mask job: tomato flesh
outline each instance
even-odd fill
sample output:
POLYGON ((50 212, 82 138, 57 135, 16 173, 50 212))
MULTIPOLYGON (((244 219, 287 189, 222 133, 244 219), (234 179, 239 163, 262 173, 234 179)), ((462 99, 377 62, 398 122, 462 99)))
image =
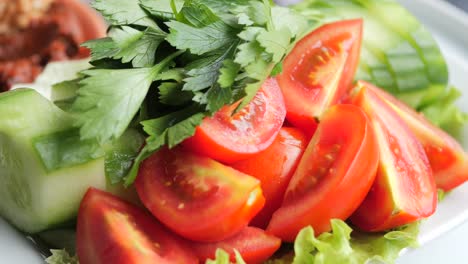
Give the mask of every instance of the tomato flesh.
POLYGON ((363 111, 354 105, 334 105, 326 112, 315 134, 307 147, 289 184, 282 205, 274 214, 267 228, 268 232, 286 241, 293 242, 299 230, 311 224, 317 234, 331 230, 330 220, 336 218, 344 220, 348 218, 364 199, 370 188, 375 177, 379 155, 377 149, 375 137, 367 117, 363 111))
POLYGON ((81 264, 106 264, 111 263, 120 264, 137 263, 141 264, 164 263, 170 264, 175 263, 198 263, 198 260, 187 243, 169 232, 150 215, 141 209, 110 194, 96 189, 90 188, 81 202, 77 222, 77 255, 81 264))
POLYGON ((221 249, 229 253, 231 262, 235 263, 235 254, 234 250, 237 250, 240 254, 245 262, 250 264, 255 263, 262 263, 267 260, 278 250, 281 245, 281 240, 274 236, 267 234, 264 230, 253 227, 247 227, 234 236, 222 241, 213 243, 193 243, 192 248, 202 263, 204 263, 208 259, 215 259, 215 254, 217 249, 221 249))
POLYGON ((422 115, 398 100, 388 93, 368 83, 362 82, 360 86, 365 86, 380 96, 405 122, 423 146, 430 163, 437 186, 445 191, 449 191, 468 180, 468 156, 458 142, 443 130, 433 125, 422 115))
POLYGON ((351 218, 353 224, 366 231, 381 231, 400 226, 432 215, 436 209, 437 199, 437 192, 431 169, 423 147, 405 123, 392 108, 387 105, 373 90, 367 88, 367 84, 362 82, 358 84, 361 89, 353 100, 355 104, 363 108, 370 117, 378 142, 380 157, 378 172, 374 185, 363 203, 351 218))
POLYGON ((210 157, 221 162, 230 163, 244 159, 265 149, 272 143, 279 131, 284 121, 286 113, 283 96, 281 91, 275 79, 271 78, 266 80, 251 102, 238 112, 233 114, 239 102, 233 105, 225 106, 212 117, 205 118, 200 126, 198 126, 194 136, 184 141, 184 145, 199 154, 210 157))
POLYGON ((219 241, 233 235, 242 230, 264 205, 265 200, 258 180, 213 160, 209 158, 196 155, 178 148, 172 150, 162 149, 151 156, 142 163, 135 184, 137 192, 144 205, 151 211, 154 216, 176 233, 188 239, 208 242, 219 241))
POLYGON ((248 159, 231 164, 232 167, 247 174, 255 177, 261 181, 261 185, 266 202, 264 208, 255 216, 250 225, 262 228, 266 228, 273 213, 280 207, 288 184, 296 168, 308 142, 305 134, 298 129, 294 128, 282 127, 277 137, 270 147, 248 159))
POLYGON ((336 22, 324 25, 310 33, 298 42, 291 52, 286 57, 283 64, 283 71, 277 78, 284 95, 287 112, 286 118, 290 123, 308 133, 312 134, 317 125, 317 119, 321 117, 325 110, 332 105, 337 103, 351 85, 358 65, 362 35, 362 20, 356 19, 336 22))

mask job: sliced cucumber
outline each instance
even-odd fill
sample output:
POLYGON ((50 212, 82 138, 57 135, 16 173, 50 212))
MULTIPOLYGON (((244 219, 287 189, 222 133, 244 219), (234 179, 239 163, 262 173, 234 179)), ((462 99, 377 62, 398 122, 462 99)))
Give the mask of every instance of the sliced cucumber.
MULTIPOLYGON (((417 108, 422 99, 415 98, 416 91, 430 89, 446 89, 448 81, 448 72, 446 64, 438 46, 427 30, 420 24, 416 18, 397 2, 393 0, 306 0, 294 7, 308 17, 312 23, 317 25, 342 19, 359 18, 364 18, 364 36, 360 64, 356 78, 369 81, 395 94, 402 95, 403 99, 411 98, 410 103, 417 108), (408 92, 412 96, 403 96, 408 92)), ((422 92, 419 96, 425 96, 422 92)))
POLYGON ((72 126, 73 118, 67 114, 34 90, 28 89, 17 89, 0 95, 0 215, 20 230, 29 233, 35 233, 71 220, 76 214, 82 197, 90 186, 102 189, 111 189, 116 192, 123 193, 128 191, 115 187, 109 187, 105 177, 104 160, 105 153, 94 141, 80 141, 78 131, 72 126))

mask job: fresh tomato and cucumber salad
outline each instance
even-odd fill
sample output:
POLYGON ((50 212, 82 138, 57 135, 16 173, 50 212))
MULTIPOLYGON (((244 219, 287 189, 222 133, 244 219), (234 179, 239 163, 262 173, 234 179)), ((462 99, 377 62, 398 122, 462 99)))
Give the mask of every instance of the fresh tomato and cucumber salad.
MULTIPOLYGON (((454 88, 447 88, 446 66, 433 39, 403 7, 392 1, 382 4, 401 15, 405 20, 389 27, 386 12, 379 1, 331 1, 309 0, 292 7, 278 7, 267 1, 160 1, 142 0, 122 3, 97 0, 92 5, 109 21, 108 37, 83 43, 91 52, 91 68, 81 72, 73 79, 53 85, 50 101, 29 88, 0 94, 0 139, 0 174, 6 181, 0 184, 0 214, 20 230, 44 241, 48 231, 72 225, 76 232, 73 249, 56 250, 46 261, 51 264, 154 263, 363 263, 371 259, 393 263, 402 248, 417 245, 417 223, 436 212, 439 192, 449 192, 468 180, 468 154, 447 129, 448 115, 432 120, 428 114, 452 104, 454 88), (377 35, 387 40, 380 49, 376 44, 377 35), (422 70, 416 60, 426 63, 422 70), (446 96, 442 103, 434 98, 446 96)), ((457 108, 449 107, 451 113, 464 116, 457 108)))

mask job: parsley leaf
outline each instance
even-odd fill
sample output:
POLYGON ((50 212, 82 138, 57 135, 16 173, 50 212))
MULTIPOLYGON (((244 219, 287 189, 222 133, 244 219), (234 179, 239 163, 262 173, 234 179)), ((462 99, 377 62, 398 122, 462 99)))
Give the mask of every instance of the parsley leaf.
POLYGON ((172 21, 165 24, 170 27, 170 33, 167 38, 168 42, 180 50, 188 50, 194 54, 200 55, 228 46, 237 39, 236 35, 237 31, 222 21, 218 21, 202 28, 198 28, 176 21, 172 21))
POLYGON ((140 149, 143 144, 144 140, 141 133, 134 129, 128 129, 121 137, 114 141, 111 148, 106 151, 105 160, 105 171, 106 177, 110 182, 112 184, 116 184, 122 181, 128 173, 132 165, 134 160, 138 154, 140 149))
POLYGON ((95 138, 101 143, 120 137, 130 123, 132 119, 138 111, 144 99, 153 80, 180 52, 177 52, 168 57, 163 61, 152 68, 116 69, 93 69, 82 72, 87 76, 80 83, 81 87, 77 92, 78 95, 70 111, 76 114, 77 120, 76 125, 80 127, 81 137, 83 139, 95 138))
POLYGON ((240 65, 236 63, 232 60, 231 59, 227 59, 223 61, 223 67, 219 70, 220 72, 218 82, 222 88, 227 88, 232 86, 233 85, 240 70, 240 65))
POLYGON ((261 32, 257 38, 258 41, 262 47, 264 47, 266 52, 272 55, 272 59, 274 63, 280 62, 283 56, 285 55, 291 41, 291 34, 288 28, 281 28, 280 30, 270 31, 261 32))
POLYGON ((156 150, 167 144, 170 149, 171 148, 180 143, 185 139, 195 133, 195 127, 200 124, 205 115, 199 112, 196 106, 190 106, 179 111, 154 119, 143 121, 142 123, 144 131, 149 135, 147 142, 149 149, 156 150))
POLYGON ((104 0, 93 0, 92 7, 99 11, 104 18, 112 25, 129 25, 131 24, 145 26, 154 26, 157 24, 152 20, 150 19, 140 5, 138 1, 134 0, 114 0, 110 1, 104 0))
POLYGON ((167 105, 175 106, 184 105, 191 101, 192 98, 194 94, 188 91, 184 91, 183 88, 182 84, 178 83, 170 82, 163 82, 165 83, 161 83, 158 87, 160 96, 159 97, 160 102, 167 105))
POLYGON ((236 8, 235 13, 237 13, 237 17, 239 18, 239 24, 250 26, 255 25, 262 26, 267 24, 269 19, 269 8, 265 6, 262 2, 258 1, 254 1, 249 5, 243 5, 236 8))
POLYGON ((131 61, 134 68, 152 66, 154 62, 156 49, 164 40, 166 33, 157 28, 152 27, 148 28, 143 32, 127 26, 124 26, 120 29, 116 29, 111 32, 113 40, 117 43, 120 50, 112 57, 115 59, 122 59, 122 63, 126 63, 131 61))
POLYGON ((149 27, 144 31, 138 30, 129 26, 113 27, 109 33, 110 37, 87 41, 82 45, 92 50, 91 51, 91 61, 95 61, 107 58, 120 59, 124 63, 132 62, 132 66, 136 68, 151 66, 154 64, 156 48, 163 42, 167 34, 157 27, 149 27))
POLYGON ((60 250, 52 249, 51 251, 52 255, 44 260, 48 264, 79 264, 77 256, 72 256, 65 250, 60 250))
POLYGON ((297 38, 307 31, 308 23, 306 18, 300 15, 295 11, 291 9, 283 7, 273 6, 271 10, 273 20, 272 21, 273 27, 276 29, 289 29, 291 36, 297 38))
POLYGON ((81 135, 82 139, 96 138, 102 143, 114 138, 118 138, 124 131, 140 107, 152 82, 155 74, 154 69, 150 68, 141 68, 137 69, 121 69, 117 70, 101 69, 95 69, 83 71, 88 77, 81 81, 82 86, 78 92, 78 96, 73 105, 71 111, 77 113, 77 126, 81 127, 81 135))
MULTIPOLYGON (((173 11, 174 11, 172 7, 171 1, 163 0, 139 0, 140 2, 140 6, 142 7, 151 14, 151 15, 163 20, 164 21, 175 19, 175 15, 173 11)), ((182 7, 184 3, 184 0, 176 0, 172 1, 174 2, 176 8, 176 12, 179 12, 182 7)))
POLYGON ((214 84, 208 91, 206 95, 207 99, 207 105, 206 110, 210 112, 211 113, 213 113, 217 111, 225 105, 232 103, 232 98, 233 98, 231 89, 226 87, 224 88, 219 85, 220 84, 214 84))
POLYGON ((213 13, 213 11, 203 4, 196 2, 190 2, 189 4, 184 6, 181 10, 177 17, 179 21, 193 26, 197 28, 201 28, 220 21, 219 17, 213 13))
POLYGON ((206 56, 209 57, 202 58, 191 63, 187 66, 189 70, 187 74, 189 77, 184 80, 186 82, 184 86, 184 90, 189 91, 199 91, 209 87, 216 83, 221 73, 220 70, 223 66, 224 61, 232 56, 233 52, 237 46, 237 42, 231 44, 232 45, 225 49, 220 53, 214 53, 206 56))
POLYGON ((263 50, 263 49, 258 42, 254 41, 255 42, 249 42, 239 45, 239 51, 236 56, 235 61, 235 62, 239 64, 243 67, 245 67, 254 62, 255 62, 258 56, 263 50))
POLYGON ((117 45, 111 37, 106 37, 104 38, 96 39, 87 41, 82 44, 82 46, 86 47, 91 50, 91 61, 95 61, 107 58, 112 57, 119 52, 119 49, 117 45))

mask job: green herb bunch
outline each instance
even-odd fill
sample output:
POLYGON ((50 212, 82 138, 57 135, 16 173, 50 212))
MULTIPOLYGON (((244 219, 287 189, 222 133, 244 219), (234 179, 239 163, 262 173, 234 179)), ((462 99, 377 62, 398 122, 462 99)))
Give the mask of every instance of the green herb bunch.
POLYGON ((238 108, 242 108, 251 100, 267 77, 280 70, 280 61, 307 27, 306 19, 289 9, 273 5, 270 1, 226 0, 97 0, 91 5, 101 13, 110 25, 107 37, 86 42, 82 44, 91 50, 91 63, 94 67, 81 73, 82 77, 78 82, 79 88, 69 111, 75 115, 82 139, 95 139, 102 144, 119 138, 129 126, 140 126, 148 136, 144 147, 137 157, 129 174, 122 178, 127 186, 133 182, 140 162, 149 155, 163 146, 173 147, 194 134, 196 126, 206 117, 211 115, 224 106, 242 100, 238 108))

